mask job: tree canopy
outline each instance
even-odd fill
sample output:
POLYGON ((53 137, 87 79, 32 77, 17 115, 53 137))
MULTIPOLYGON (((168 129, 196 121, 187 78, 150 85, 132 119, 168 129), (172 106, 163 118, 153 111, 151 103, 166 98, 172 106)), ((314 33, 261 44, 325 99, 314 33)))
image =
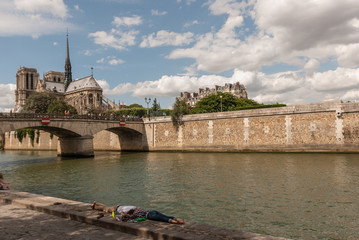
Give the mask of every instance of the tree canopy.
POLYGON ((130 105, 129 104, 128 108, 143 108, 143 106, 139 104, 135 103, 130 105))
POLYGON ((54 93, 48 92, 34 92, 26 99, 25 104, 22 110, 22 112, 29 113, 47 113, 47 110, 52 101, 56 99, 56 97, 54 93))
POLYGON ((215 94, 211 94, 205 97, 196 103, 196 106, 190 112, 194 114, 199 113, 222 112, 220 111, 232 111, 237 110, 238 107, 251 106, 255 106, 260 104, 254 101, 255 100, 247 99, 240 99, 234 96, 233 94, 229 93, 228 93, 219 92, 215 94))
POLYGON ((29 113, 45 113, 60 114, 64 114, 65 111, 69 111, 72 114, 77 114, 77 110, 72 106, 68 104, 64 101, 59 99, 57 99, 55 94, 50 92, 34 92, 27 98, 24 106, 22 112, 29 113))
POLYGON ((285 106, 285 104, 278 104, 280 103, 272 104, 261 104, 251 99, 241 99, 234 96, 233 94, 229 93, 218 92, 215 94, 211 94, 205 97, 196 103, 196 105, 190 112, 191 114, 206 113, 215 112, 240 110, 247 109, 259 108, 280 107, 285 106))
POLYGON ((77 109, 72 106, 68 104, 62 100, 58 99, 54 99, 50 104, 47 110, 47 113, 56 114, 64 114, 66 110, 67 111, 71 114, 77 114, 77 109))

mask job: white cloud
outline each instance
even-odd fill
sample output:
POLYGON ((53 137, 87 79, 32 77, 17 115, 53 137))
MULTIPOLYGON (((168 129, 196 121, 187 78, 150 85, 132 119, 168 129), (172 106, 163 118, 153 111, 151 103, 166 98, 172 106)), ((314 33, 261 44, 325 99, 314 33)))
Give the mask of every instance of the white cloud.
POLYGON ((184 33, 180 33, 170 32, 163 30, 153 33, 148 36, 143 37, 143 41, 141 42, 140 47, 144 48, 147 47, 155 47, 167 45, 170 46, 181 46, 190 44, 194 39, 193 38, 194 34, 190 32, 184 33))
POLYGON ((347 92, 342 96, 342 98, 340 99, 347 101, 358 101, 359 99, 359 90, 351 90, 347 92))
POLYGON ((65 31, 66 27, 76 31, 77 27, 71 23, 70 23, 65 20, 69 17, 67 7, 62 0, 47 1, 45 0, 0 0, 0 36, 31 36, 35 39, 42 35, 47 35, 65 31))
POLYGON ((77 11, 82 12, 84 11, 78 6, 80 5, 74 5, 74 9, 77 11))
POLYGON ((320 64, 320 62, 319 61, 315 59, 312 59, 309 61, 304 65, 304 69, 307 75, 308 76, 312 76, 317 69, 319 68, 320 64))
POLYGON ((346 67, 358 65, 358 49, 356 45, 359 40, 358 21, 357 13, 359 9, 359 2, 355 0, 347 0, 343 2, 335 0, 317 0, 295 1, 267 0, 248 1, 222 0, 209 0, 206 4, 213 15, 228 15, 227 20, 217 32, 212 31, 201 35, 193 46, 189 48, 176 49, 168 57, 172 59, 185 58, 193 58, 197 63, 197 69, 216 73, 237 68, 250 71, 258 71, 264 66, 280 62, 300 66, 304 65, 303 57, 310 59, 325 60, 330 57, 338 57, 339 64, 346 67), (250 35, 241 35, 246 32, 247 26, 243 24, 246 17, 253 17, 255 27, 250 35))
POLYGON ((16 84, 0 84, 0 112, 9 112, 11 108, 12 110, 14 107, 15 99, 15 95, 14 92, 16 88, 16 84))
POLYGON ((118 50, 125 50, 127 46, 131 46, 135 44, 135 40, 136 36, 138 33, 138 31, 134 31, 122 32, 115 29, 111 29, 113 30, 109 33, 108 33, 104 31, 99 31, 94 33, 90 33, 88 36, 93 38, 95 43, 101 45, 105 47, 110 47, 114 48, 118 50))
POLYGON ((359 44, 351 44, 347 45, 341 45, 339 46, 335 49, 338 57, 337 61, 338 61, 339 66, 353 68, 358 66, 359 64, 359 44))
POLYGON ((103 58, 99 59, 95 62, 98 63, 104 63, 105 59, 103 58))
POLYGON ((58 45, 58 42, 53 42, 53 45, 56 46, 58 45))
POLYGON ((151 15, 156 16, 162 16, 167 14, 167 12, 165 11, 160 12, 159 10, 153 10, 152 8, 151 13, 151 15))
MULTIPOLYGON (((185 1, 187 5, 191 5, 193 3, 197 1, 195 0, 184 0, 184 3, 185 1)), ((177 0, 177 3, 181 3, 183 1, 181 0, 177 0)))
POLYGON ((115 66, 115 65, 119 65, 124 63, 124 61, 120 59, 112 59, 108 61, 109 64, 115 66))
POLYGON ((142 23, 142 18, 140 16, 134 15, 131 17, 116 17, 115 15, 113 22, 111 23, 117 27, 126 26, 130 27, 129 26, 141 25, 142 23))
POLYGON ((86 50, 82 53, 86 56, 91 56, 92 54, 92 52, 90 50, 86 50))
POLYGON ((97 60, 96 63, 103 64, 107 63, 108 64, 112 66, 114 66, 119 65, 124 63, 124 60, 120 59, 118 59, 114 56, 107 56, 106 58, 102 58, 97 60))
POLYGON ((291 71, 272 74, 266 74, 262 72, 246 71, 235 69, 231 77, 225 77, 217 75, 213 75, 191 76, 187 75, 179 76, 171 76, 165 75, 157 80, 151 81, 140 82, 136 84, 126 83, 120 84, 111 90, 108 83, 104 81, 100 84, 104 89, 104 94, 112 96, 130 93, 135 97, 175 97, 179 96, 180 92, 198 92, 198 89, 207 87, 212 88, 216 85, 221 85, 238 82, 245 85, 249 98, 253 99, 261 103, 277 103, 275 102, 290 104, 308 102, 316 102, 326 100, 340 99, 347 100, 359 100, 359 70, 349 70, 352 73, 344 78, 342 72, 349 73, 347 69, 338 68, 337 70, 320 73, 314 73, 311 77, 302 72, 297 72, 291 71))
POLYGON ((186 22, 188 23, 184 24, 184 28, 185 26, 186 28, 192 26, 192 25, 196 25, 200 23, 199 22, 198 20, 194 20, 191 22, 186 22))
POLYGON ((107 81, 103 80, 96 80, 103 89, 103 92, 105 96, 109 96, 120 95, 125 94, 129 92, 132 92, 136 86, 130 83, 125 83, 117 85, 115 88, 111 89, 107 81))
POLYGON ((111 95, 122 94, 132 92, 132 96, 137 97, 174 97, 179 96, 180 92, 198 92, 198 89, 207 87, 212 88, 216 85, 223 85, 227 83, 232 83, 239 82, 245 85, 251 98, 255 98, 263 102, 275 102, 284 99, 285 94, 290 94, 293 90, 303 86, 304 80, 298 73, 292 72, 286 72, 269 75, 259 72, 246 72, 238 70, 235 70, 232 77, 225 77, 217 75, 203 75, 199 77, 186 75, 182 76, 170 76, 166 75, 157 80, 153 81, 140 82, 135 85, 130 83, 120 84, 113 89, 110 89, 108 84, 104 82, 100 84, 104 89, 105 93, 111 95), (271 96, 276 96, 276 98, 272 98, 271 96))
POLYGON ((129 46, 135 45, 136 36, 137 36, 139 32, 130 28, 125 31, 120 27, 131 27, 142 23, 141 17, 137 16, 127 17, 120 18, 115 16, 112 24, 118 28, 112 28, 110 32, 100 31, 88 34, 89 37, 94 39, 94 42, 105 47, 109 47, 114 48, 118 50, 125 50, 129 46))
POLYGON ((68 16, 67 11, 67 7, 63 1, 64 0, 50 0, 52 1, 46 0, 14 0, 15 7, 19 10, 26 12, 37 13, 49 13, 54 16, 62 18, 66 18, 68 16))
POLYGON ((340 67, 335 70, 331 70, 323 73, 319 72, 313 74, 313 76, 307 79, 308 81, 316 91, 336 91, 338 92, 344 90, 348 91, 359 87, 359 69, 355 69, 341 68, 340 67))

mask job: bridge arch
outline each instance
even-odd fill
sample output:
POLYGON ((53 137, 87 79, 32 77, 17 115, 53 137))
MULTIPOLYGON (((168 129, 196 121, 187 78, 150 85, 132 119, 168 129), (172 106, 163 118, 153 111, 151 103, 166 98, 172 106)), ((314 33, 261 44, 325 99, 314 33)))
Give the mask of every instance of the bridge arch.
POLYGON ((0 116, 0 135, 8 132, 15 131, 19 129, 30 128, 36 129, 51 133, 58 137, 58 143, 57 150, 59 156, 83 156, 88 157, 94 155, 93 139, 95 134, 104 130, 110 131, 118 136, 121 150, 128 151, 140 151, 144 150, 143 137, 144 129, 144 125, 142 121, 132 121, 126 122, 124 127, 123 121, 103 119, 71 118, 67 116, 62 116, 61 118, 51 117, 51 123, 47 124, 42 124, 41 117, 33 116, 28 118, 10 117, 4 117, 0 116))
POLYGON ((122 151, 143 151, 143 133, 140 132, 131 128, 117 127, 112 128, 104 129, 115 134, 119 137, 118 138, 120 146, 119 146, 122 151))

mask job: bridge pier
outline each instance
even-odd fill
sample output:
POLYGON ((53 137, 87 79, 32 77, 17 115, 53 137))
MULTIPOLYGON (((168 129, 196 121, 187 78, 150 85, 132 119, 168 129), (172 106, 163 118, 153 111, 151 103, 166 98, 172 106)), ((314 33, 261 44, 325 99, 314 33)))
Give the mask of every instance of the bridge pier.
POLYGON ((0 133, 0 150, 4 150, 5 146, 5 134, 1 132, 0 133))
POLYGON ((93 140, 93 136, 83 136, 79 137, 68 137, 70 138, 60 137, 58 140, 57 152, 58 156, 65 157, 93 157, 94 155, 93 140))

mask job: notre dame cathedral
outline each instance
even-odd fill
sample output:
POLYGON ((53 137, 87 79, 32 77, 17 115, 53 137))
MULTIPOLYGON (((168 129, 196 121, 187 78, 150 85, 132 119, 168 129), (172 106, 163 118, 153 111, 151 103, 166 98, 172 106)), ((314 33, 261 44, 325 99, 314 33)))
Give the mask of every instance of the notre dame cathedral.
POLYGON ((16 77, 15 104, 14 112, 20 112, 30 94, 34 92, 52 92, 60 99, 76 108, 79 114, 85 114, 92 110, 103 111, 113 109, 118 109, 118 106, 103 95, 103 90, 92 75, 72 81, 72 76, 71 63, 70 61, 68 35, 67 38, 67 44, 65 66, 65 72, 50 71, 45 73, 42 80, 41 80, 36 68, 20 67, 17 72, 16 77))

